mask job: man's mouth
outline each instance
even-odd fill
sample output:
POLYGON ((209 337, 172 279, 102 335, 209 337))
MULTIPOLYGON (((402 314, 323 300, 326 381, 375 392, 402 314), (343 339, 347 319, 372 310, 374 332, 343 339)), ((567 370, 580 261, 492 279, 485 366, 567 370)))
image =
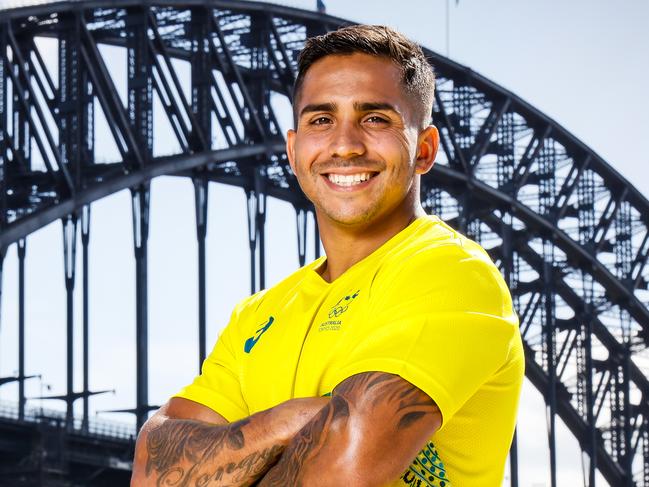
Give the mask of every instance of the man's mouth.
POLYGON ((363 183, 369 180, 378 174, 377 172, 361 172, 363 173, 349 174, 340 174, 332 173, 326 174, 326 176, 330 182, 339 186, 348 187, 358 185, 363 183))

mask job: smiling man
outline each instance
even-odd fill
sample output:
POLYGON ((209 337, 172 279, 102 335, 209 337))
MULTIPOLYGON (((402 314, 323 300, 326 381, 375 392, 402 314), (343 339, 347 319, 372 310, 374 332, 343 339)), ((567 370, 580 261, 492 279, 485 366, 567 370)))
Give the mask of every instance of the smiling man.
POLYGON ((430 122, 434 85, 433 73, 420 48, 396 32, 381 26, 352 26, 308 40, 300 58, 294 97, 295 128, 287 133, 287 155, 303 191, 314 204, 325 256, 307 265, 273 287, 240 302, 195 381, 177 394, 146 423, 138 437, 132 485, 205 486, 467 486, 500 487, 507 453, 511 441, 524 369, 524 359, 517 319, 505 283, 484 250, 433 216, 427 216, 420 205, 420 177, 433 166, 440 137, 430 122))

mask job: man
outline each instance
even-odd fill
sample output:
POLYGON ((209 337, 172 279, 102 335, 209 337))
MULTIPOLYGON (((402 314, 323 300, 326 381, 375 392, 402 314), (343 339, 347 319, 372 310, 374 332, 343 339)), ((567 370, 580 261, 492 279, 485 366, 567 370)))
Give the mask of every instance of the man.
POLYGON ((484 250, 421 209, 419 178, 433 166, 439 139, 437 129, 429 124, 435 78, 420 48, 394 31, 380 26, 353 26, 308 40, 300 58, 294 97, 295 128, 287 133, 287 154, 304 194, 314 203, 325 255, 269 289, 240 302, 195 381, 175 396, 145 424, 138 438, 132 485, 197 486, 463 486, 500 487, 512 434, 525 364, 517 321, 505 283, 484 250))

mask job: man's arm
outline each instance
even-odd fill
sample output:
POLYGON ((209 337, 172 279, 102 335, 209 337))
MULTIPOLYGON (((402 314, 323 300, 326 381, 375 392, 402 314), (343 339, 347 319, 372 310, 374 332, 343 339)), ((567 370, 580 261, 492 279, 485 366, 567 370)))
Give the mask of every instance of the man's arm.
POLYGON ((294 437, 276 465, 265 475, 258 485, 262 487, 281 486, 307 486, 311 487, 347 485, 357 487, 383 486, 398 479, 432 435, 441 425, 441 413, 431 398, 416 387, 398 376, 379 372, 369 372, 355 375, 345 380, 334 390, 331 401, 294 437))
POLYGON ((294 399, 236 422, 229 423, 220 415, 208 408, 192 401, 180 398, 173 398, 145 423, 137 439, 131 485, 138 487, 169 485, 194 485, 203 487, 234 486, 250 486, 274 464, 293 436, 329 401, 325 398, 294 399))

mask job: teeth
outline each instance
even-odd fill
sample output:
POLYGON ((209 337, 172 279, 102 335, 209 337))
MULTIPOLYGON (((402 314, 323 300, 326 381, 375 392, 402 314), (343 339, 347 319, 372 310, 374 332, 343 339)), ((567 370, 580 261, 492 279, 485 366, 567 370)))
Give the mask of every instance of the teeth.
POLYGON ((371 177, 371 173, 364 173, 349 175, 345 175, 329 173, 327 178, 333 183, 342 186, 350 186, 354 185, 359 184, 370 179, 371 177))

